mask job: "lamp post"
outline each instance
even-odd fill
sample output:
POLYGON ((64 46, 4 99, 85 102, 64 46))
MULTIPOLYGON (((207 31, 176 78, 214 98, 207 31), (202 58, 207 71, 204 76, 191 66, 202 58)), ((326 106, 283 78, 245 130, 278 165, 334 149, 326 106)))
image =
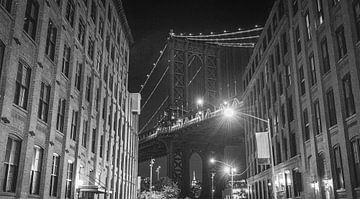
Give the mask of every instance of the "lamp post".
POLYGON ((236 172, 236 168, 233 166, 224 162, 217 160, 213 158, 211 158, 210 161, 210 163, 214 164, 215 163, 219 163, 225 165, 227 168, 226 169, 229 174, 230 172, 231 179, 230 183, 231 189, 231 198, 233 197, 233 193, 234 181, 234 173, 236 172))
POLYGON ((272 181, 273 189, 272 187, 273 194, 275 199, 277 199, 277 193, 275 189, 275 172, 274 167, 273 150, 273 145, 271 140, 270 131, 270 119, 265 120, 267 119, 260 118, 256 116, 241 112, 239 113, 241 114, 248 117, 253 118, 266 123, 267 125, 268 138, 269 142, 270 157, 272 176, 272 181))
POLYGON ((211 173, 211 181, 212 179, 211 185, 212 189, 211 187, 211 199, 215 198, 214 197, 214 191, 215 193, 214 186, 214 181, 215 173, 213 173, 215 172, 211 173))
POLYGON ((152 192, 152 174, 153 166, 155 162, 155 159, 151 159, 150 162, 150 166, 149 164, 150 168, 150 184, 149 191, 152 192))
POLYGON ((157 179, 159 182, 160 178, 160 172, 161 166, 158 166, 156 170, 157 174, 157 179))

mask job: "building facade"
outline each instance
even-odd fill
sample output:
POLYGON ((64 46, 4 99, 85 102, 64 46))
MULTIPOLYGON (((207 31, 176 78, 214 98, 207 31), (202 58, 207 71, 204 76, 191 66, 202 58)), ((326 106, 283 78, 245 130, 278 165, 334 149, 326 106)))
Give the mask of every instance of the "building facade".
POLYGON ((243 99, 247 112, 264 119, 269 119, 274 165, 274 175, 269 165, 262 165, 256 158, 255 132, 267 131, 267 123, 254 119, 249 119, 246 125, 247 161, 249 168, 247 172, 247 180, 250 199, 273 198, 273 190, 279 198, 360 198, 360 135, 359 128, 360 94, 359 90, 360 70, 360 0, 277 0, 274 4, 243 77, 244 90, 243 99))
POLYGON ((137 186, 137 163, 139 95, 129 93, 127 89, 128 80, 127 76, 129 65, 129 47, 133 41, 120 0, 5 0, 0 2, 0 126, 0 155, 1 159, 0 170, 1 198, 136 198, 137 186))

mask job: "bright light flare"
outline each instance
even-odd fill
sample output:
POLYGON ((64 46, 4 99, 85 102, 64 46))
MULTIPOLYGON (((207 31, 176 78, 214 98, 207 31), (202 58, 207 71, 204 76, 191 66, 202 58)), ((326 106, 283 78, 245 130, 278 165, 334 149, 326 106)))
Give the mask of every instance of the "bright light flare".
POLYGON ((235 114, 235 112, 232 108, 228 107, 224 109, 223 113, 225 117, 232 118, 235 114))
POLYGON ((196 99, 198 100, 196 101, 197 105, 198 105, 202 106, 204 102, 202 98, 198 98, 200 99, 196 99))
POLYGON ((210 163, 214 164, 216 161, 214 158, 211 158, 210 161, 210 163))

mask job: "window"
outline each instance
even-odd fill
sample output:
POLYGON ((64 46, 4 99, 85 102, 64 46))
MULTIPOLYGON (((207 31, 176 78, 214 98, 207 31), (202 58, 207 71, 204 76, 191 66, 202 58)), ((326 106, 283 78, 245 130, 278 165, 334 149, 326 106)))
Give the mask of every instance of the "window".
POLYGON ((328 123, 330 127, 336 125, 337 123, 337 119, 335 105, 333 90, 331 89, 326 93, 327 103, 328 119, 328 123))
POLYGON ((93 129, 92 136, 91 152, 94 153, 95 153, 96 149, 96 129, 93 129))
POLYGON ((85 97, 88 102, 90 102, 91 96, 91 82, 92 80, 91 76, 89 76, 87 77, 86 90, 85 97))
POLYGON ((100 140, 100 146, 99 153, 100 153, 99 155, 102 159, 103 155, 103 149, 104 145, 103 147, 104 141, 104 135, 101 135, 100 140))
POLYGON ((88 121, 85 120, 83 124, 83 128, 82 141, 82 146, 85 148, 87 148, 87 139, 88 125, 88 121))
POLYGON ((288 119, 289 121, 290 122, 294 120, 293 106, 292 99, 290 96, 287 101, 288 119))
POLYGON ((298 0, 292 0, 292 3, 293 15, 296 15, 298 10, 298 0))
POLYGON ((295 32, 295 39, 297 51, 298 55, 301 51, 301 46, 300 33, 299 26, 297 26, 295 32))
POLYGON ((106 84, 108 81, 108 67, 106 64, 104 68, 104 73, 103 78, 106 84))
POLYGON ((336 37, 338 52, 338 58, 339 60, 344 57, 347 54, 346 39, 345 40, 344 28, 342 24, 338 29, 337 27, 336 33, 336 37))
POLYGON ((69 77, 70 59, 71 49, 66 43, 64 46, 63 58, 62 65, 62 73, 67 77, 69 77))
POLYGON ((304 109, 303 112, 303 119, 304 131, 304 135, 305 141, 309 140, 310 138, 310 131, 309 124, 308 113, 307 109, 304 109))
POLYGON ((332 0, 332 2, 333 6, 337 5, 340 1, 341 0, 332 0))
POLYGON ((316 135, 320 134, 322 131, 322 127, 321 116, 320 109, 319 100, 316 100, 314 103, 314 118, 315 122, 314 120, 315 131, 316 135))
POLYGON ((81 78, 82 68, 82 64, 80 63, 78 63, 76 68, 75 75, 75 87, 79 92, 81 88, 81 78))
POLYGON ((287 37, 286 32, 284 32, 281 37, 282 39, 282 48, 284 56, 286 54, 287 54, 288 45, 287 44, 287 37))
POLYGON ((50 91, 51 89, 50 85, 47 84, 43 82, 41 84, 40 97, 39 102, 38 117, 38 118, 44 121, 45 122, 47 122, 48 118, 49 107, 50 97, 50 91))
POLYGON ((318 23, 320 26, 324 21, 323 5, 322 0, 316 0, 317 13, 317 17, 318 23))
POLYGON ((57 118, 56 129, 61 132, 64 132, 65 114, 66 99, 65 101, 65 99, 61 99, 60 97, 58 104, 58 109, 57 118))
POLYGON ((57 34, 57 29, 53 22, 50 20, 49 19, 47 34, 46 44, 45 53, 52 61, 54 61, 55 55, 56 40, 57 34))
POLYGON ((104 31, 104 21, 102 17, 100 17, 99 20, 99 27, 98 32, 102 38, 104 31))
POLYGON ((99 49, 97 52, 97 69, 100 73, 101 70, 102 60, 102 53, 99 49))
POLYGON ((323 68, 323 72, 324 74, 328 72, 330 69, 330 64, 328 51, 327 40, 325 37, 321 42, 321 50, 322 56, 323 68))
POLYGON ((14 103, 19 106, 26 110, 27 108, 28 97, 30 82, 31 71, 30 67, 27 66, 21 62, 19 62, 16 80, 16 86, 15 90, 14 103))
POLYGON ((35 195, 39 195, 40 182, 41 176, 42 161, 43 155, 43 149, 37 146, 34 146, 32 163, 31 167, 30 182, 30 194, 35 195))
POLYGON ((112 11, 109 3, 108 8, 108 20, 111 25, 112 14, 112 11))
POLYGON ((356 179, 355 185, 356 187, 360 187, 360 139, 358 136, 358 138, 351 141, 351 145, 353 158, 354 160, 353 165, 354 163, 355 177, 355 181, 356 179))
POLYGON ((4 43, 0 40, 0 80, 1 78, 3 63, 4 55, 5 51, 5 47, 4 43))
POLYGON ((275 34, 277 27, 277 23, 278 21, 276 13, 275 13, 272 19, 273 31, 275 34))
POLYGON ((69 161, 67 164, 66 180, 65 189, 65 198, 71 198, 72 193, 72 189, 73 173, 73 163, 69 161))
POLYGON ((92 1, 91 7, 91 11, 90 16, 94 23, 96 23, 97 9, 96 1, 92 1))
POLYGON ((39 5, 37 1, 38 0, 27 0, 27 4, 25 14, 24 28, 25 32, 27 32, 32 39, 35 39, 37 23, 39 9, 39 5))
POLYGON ((78 29, 78 33, 77 38, 81 45, 84 45, 85 37, 85 24, 82 18, 80 18, 79 21, 78 29))
POLYGON ((357 40, 360 41, 360 0, 354 0, 353 3, 354 16, 357 30, 357 40))
POLYGON ((284 4, 283 0, 280 0, 279 2, 278 11, 279 15, 279 19, 281 19, 283 17, 284 13, 284 4))
POLYGON ((89 36, 88 47, 88 55, 91 60, 95 59, 94 58, 94 52, 95 48, 94 50, 95 46, 95 40, 90 37, 89 36))
POLYGON ((291 73, 290 66, 288 65, 285 66, 286 74, 286 85, 289 86, 291 85, 291 73))
POLYGON ((351 78, 350 74, 346 74, 343 78, 342 81, 344 96, 345 105, 346 117, 348 117, 356 113, 353 93, 352 90, 351 82, 351 78))
POLYGON ((105 121, 106 109, 106 97, 104 97, 103 100, 103 108, 102 113, 102 117, 105 121))
POLYGON ((108 32, 106 38, 106 43, 105 44, 107 52, 109 52, 110 44, 110 35, 108 32))
POLYGON ((57 197, 58 185, 59 170, 60 156, 56 154, 53 154, 52 165, 51 171, 50 188, 49 195, 55 197, 57 197))
POLYGON ((73 110, 72 115, 71 129, 70 138, 75 141, 76 140, 77 132, 78 111, 73 110))
POLYGON ((279 59, 281 59, 280 56, 280 48, 279 44, 276 44, 275 49, 275 57, 276 65, 279 65, 281 60, 279 59))
POLYGON ((97 88, 96 93, 95 109, 97 111, 99 111, 100 101, 101 101, 100 97, 101 93, 100 92, 100 88, 97 88))
POLYGON ((306 31, 306 38, 308 42, 311 38, 311 33, 310 20, 309 11, 307 11, 305 15, 305 19, 306 31))
POLYGON ((21 141, 10 137, 8 137, 7 141, 5 158, 3 172, 4 170, 3 180, 4 178, 3 185, 3 191, 6 192, 14 192, 16 191, 16 187, 18 172, 19 161, 20 155, 21 145, 21 141))
POLYGON ((65 17, 72 27, 73 27, 74 23, 75 9, 75 5, 73 1, 74 0, 68 0, 66 10, 65 17))
POLYGON ((0 0, 0 5, 6 9, 9 13, 11 12, 12 0, 0 0))
POLYGON ((315 85, 317 83, 316 72, 315 64, 314 55, 312 55, 314 54, 310 55, 309 60, 310 78, 311 78, 310 80, 311 86, 315 85))
POLYGON ((333 150, 334 150, 334 154, 335 168, 336 172, 334 172, 335 174, 336 182, 335 187, 337 190, 340 189, 344 189, 345 187, 344 177, 343 170, 342 160, 340 146, 335 146, 333 150))
POLYGON ((300 92, 302 96, 303 95, 306 93, 305 80, 303 66, 300 66, 299 71, 300 88, 300 92))
MULTIPOLYGON (((268 41, 270 44, 270 42, 272 38, 272 31, 270 23, 269 26, 267 30, 267 35, 268 41)), ((266 48, 267 47, 264 47, 264 52, 266 48)))
POLYGON ((293 169, 295 170, 292 170, 293 181, 294 185, 294 197, 300 197, 300 195, 303 190, 302 174, 297 170, 293 169))

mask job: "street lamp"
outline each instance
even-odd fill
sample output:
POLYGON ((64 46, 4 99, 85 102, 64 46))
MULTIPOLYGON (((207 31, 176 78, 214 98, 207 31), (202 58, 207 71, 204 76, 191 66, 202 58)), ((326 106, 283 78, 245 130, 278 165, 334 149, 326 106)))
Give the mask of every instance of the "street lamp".
POLYGON ((223 112, 224 116, 228 118, 232 118, 235 114, 235 112, 233 108, 228 107, 224 109, 223 112))
MULTIPOLYGON (((253 115, 241 112, 239 114, 255 119, 266 123, 267 125, 268 136, 270 152, 270 158, 272 174, 272 185, 274 185, 275 185, 275 172, 274 167, 273 150, 273 146, 270 135, 270 119, 267 119, 267 120, 253 115)), ((275 186, 273 186, 272 192, 273 191, 274 198, 277 198, 277 193, 275 189, 275 186)))
POLYGON ((197 106, 197 109, 199 109, 199 107, 202 107, 204 103, 204 100, 202 98, 198 98, 196 102, 197 106))
POLYGON ((150 162, 150 166, 149 164, 150 168, 150 186, 149 191, 152 192, 152 174, 153 166, 155 162, 155 159, 151 159, 150 162))
POLYGON ((215 172, 211 173, 211 182, 212 180, 211 185, 212 189, 211 190, 211 199, 215 198, 214 197, 214 191, 215 193, 214 185, 214 181, 215 173, 213 173, 215 172))
POLYGON ((231 186, 230 184, 231 188, 231 199, 233 195, 234 179, 234 173, 236 172, 236 168, 233 166, 224 162, 217 160, 213 158, 211 158, 210 161, 210 163, 215 164, 213 163, 218 163, 222 164, 226 166, 225 168, 225 172, 229 174, 230 174, 231 178, 231 182, 230 180, 231 186))

